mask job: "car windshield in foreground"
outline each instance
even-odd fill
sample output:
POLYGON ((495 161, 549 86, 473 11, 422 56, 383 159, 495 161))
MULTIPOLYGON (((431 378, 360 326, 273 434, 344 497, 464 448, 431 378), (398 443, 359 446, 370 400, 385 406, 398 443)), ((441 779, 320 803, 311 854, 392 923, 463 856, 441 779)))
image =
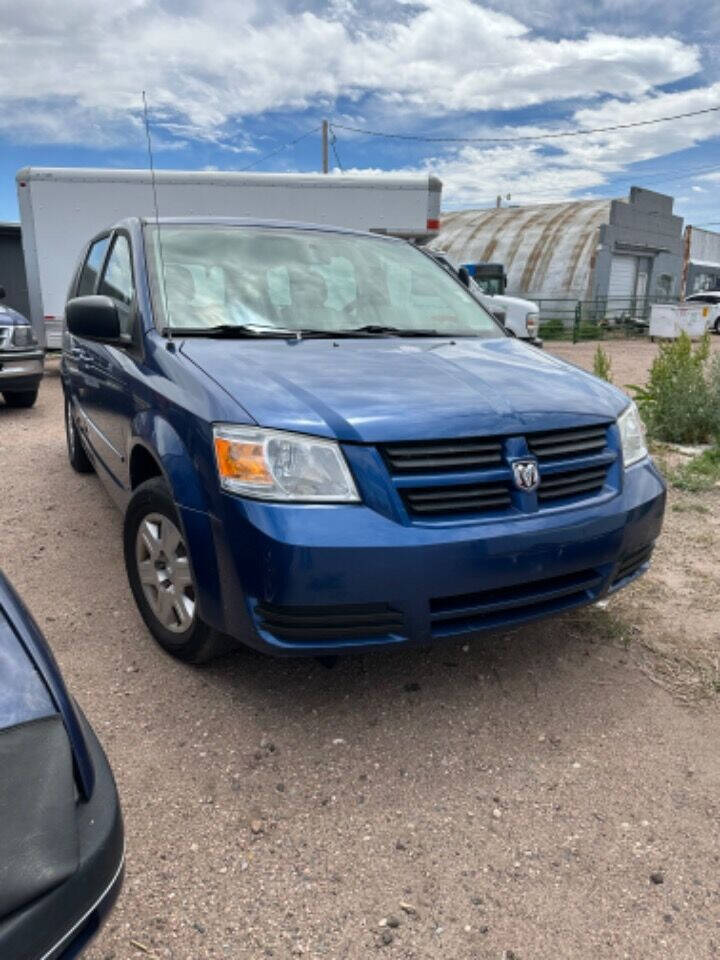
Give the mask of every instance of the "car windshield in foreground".
POLYGON ((348 337, 433 336, 503 337, 496 322, 466 290, 431 259, 407 243, 359 235, 286 228, 219 225, 154 224, 146 226, 155 312, 160 329, 179 336, 256 337, 341 336, 348 337))

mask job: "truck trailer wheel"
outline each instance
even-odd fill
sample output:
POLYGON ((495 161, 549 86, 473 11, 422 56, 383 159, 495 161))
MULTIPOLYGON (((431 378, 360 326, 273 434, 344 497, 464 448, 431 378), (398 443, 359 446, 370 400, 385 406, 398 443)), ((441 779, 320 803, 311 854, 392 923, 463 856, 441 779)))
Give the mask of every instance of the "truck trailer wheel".
POLYGON ((124 552, 127 575, 137 606, 148 628, 160 645, 169 653, 179 659, 196 664, 208 661, 232 649, 232 641, 211 628, 201 620, 198 613, 193 575, 180 520, 168 487, 162 478, 153 478, 138 486, 129 503, 124 520, 124 552))
POLYGON ((13 391, 3 392, 3 397, 5 402, 8 407, 17 408, 30 408, 35 404, 38 394, 38 387, 33 390, 19 391, 13 391))

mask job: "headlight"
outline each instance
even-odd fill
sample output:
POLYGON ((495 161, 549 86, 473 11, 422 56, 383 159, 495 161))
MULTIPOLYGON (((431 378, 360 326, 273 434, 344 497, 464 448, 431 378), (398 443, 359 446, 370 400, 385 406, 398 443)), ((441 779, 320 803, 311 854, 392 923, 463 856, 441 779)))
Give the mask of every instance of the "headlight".
POLYGON ((28 324, 24 324, 14 326, 10 342, 11 346, 18 349, 23 349, 36 346, 38 342, 34 334, 32 327, 28 324))
POLYGON ((213 428, 216 459, 221 486, 230 492, 268 500, 326 502, 356 502, 360 499, 353 479, 339 445, 333 441, 297 434, 260 428, 219 424, 213 428))
POLYGON ((619 416, 617 421, 620 434, 624 465, 626 468, 644 457, 648 454, 645 440, 645 434, 644 427, 635 403, 631 403, 625 411, 619 416))
POLYGON ((535 312, 529 312, 526 316, 526 324, 528 332, 532 332, 536 330, 539 324, 539 313, 535 312))

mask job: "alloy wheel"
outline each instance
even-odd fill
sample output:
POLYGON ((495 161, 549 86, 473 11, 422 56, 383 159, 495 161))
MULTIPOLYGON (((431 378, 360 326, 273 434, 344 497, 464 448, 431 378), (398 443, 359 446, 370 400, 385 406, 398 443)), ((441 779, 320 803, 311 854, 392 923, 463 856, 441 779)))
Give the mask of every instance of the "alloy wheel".
POLYGON ((137 530, 135 556, 139 579, 146 599, 154 615, 164 628, 174 633, 185 633, 192 625, 195 618, 196 601, 187 551, 182 535, 173 521, 161 513, 150 513, 143 518, 137 530))

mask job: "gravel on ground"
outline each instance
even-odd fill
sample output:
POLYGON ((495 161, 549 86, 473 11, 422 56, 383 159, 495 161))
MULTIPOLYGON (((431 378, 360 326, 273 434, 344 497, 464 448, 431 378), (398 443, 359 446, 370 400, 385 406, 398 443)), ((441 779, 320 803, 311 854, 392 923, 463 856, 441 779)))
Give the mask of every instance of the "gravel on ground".
MULTIPOLYGON (((123 570, 120 518, 94 477, 73 474, 65 454, 60 382, 52 362, 34 410, 0 409, 0 564, 21 592, 55 650, 69 685, 102 739, 115 771, 127 826, 127 872, 122 896, 87 960, 202 960, 206 958, 344 960, 380 955, 408 960, 532 960, 648 958, 683 960, 720 956, 720 718, 711 685, 678 683, 664 657, 683 656, 682 645, 699 634, 709 661, 720 656, 716 571, 720 550, 717 494, 671 494, 666 526, 651 574, 604 606, 492 637, 341 659, 332 670, 312 660, 273 660, 247 651, 200 669, 174 662, 153 643, 135 609, 123 570)), ((608 345, 619 384, 642 381, 655 347, 632 343, 608 345)), ((583 366, 591 365, 594 345, 559 345, 552 351, 583 366)))

